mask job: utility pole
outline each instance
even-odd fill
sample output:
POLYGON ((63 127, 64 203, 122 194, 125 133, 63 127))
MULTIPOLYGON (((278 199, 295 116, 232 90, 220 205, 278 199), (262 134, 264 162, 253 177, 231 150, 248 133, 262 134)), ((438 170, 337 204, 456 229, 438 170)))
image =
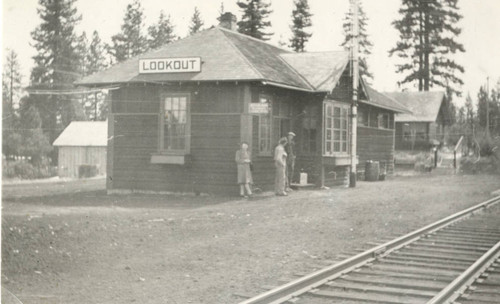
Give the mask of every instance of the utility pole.
POLYGON ((351 167, 349 183, 350 187, 356 187, 356 166, 357 156, 356 158, 357 150, 357 109, 358 97, 359 75, 359 64, 358 60, 359 54, 359 43, 358 39, 359 33, 358 6, 358 0, 351 0, 352 18, 352 40, 351 55, 353 75, 353 84, 352 89, 353 89, 351 109, 351 167))
POLYGON ((486 137, 488 141, 490 138, 490 132, 489 113, 489 100, 490 96, 489 95, 489 76, 487 77, 486 92, 486 137))

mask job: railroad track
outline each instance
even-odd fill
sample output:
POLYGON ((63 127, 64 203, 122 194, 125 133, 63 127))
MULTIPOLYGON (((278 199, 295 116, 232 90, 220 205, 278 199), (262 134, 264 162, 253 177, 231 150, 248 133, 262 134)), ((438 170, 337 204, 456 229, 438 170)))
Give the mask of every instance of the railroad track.
POLYGON ((500 196, 494 198, 398 238, 363 252, 343 261, 320 270, 241 302, 240 304, 283 303, 306 303, 310 304, 333 303, 393 303, 398 304, 429 303, 500 303, 500 196))

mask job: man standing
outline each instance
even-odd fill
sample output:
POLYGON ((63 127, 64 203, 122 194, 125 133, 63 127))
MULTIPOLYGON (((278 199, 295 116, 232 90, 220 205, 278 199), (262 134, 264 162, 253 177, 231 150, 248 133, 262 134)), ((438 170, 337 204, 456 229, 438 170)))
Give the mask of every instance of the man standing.
POLYGON ((286 175, 287 176, 286 183, 286 191, 291 191, 291 187, 290 187, 293 180, 294 172, 296 154, 294 153, 295 147, 294 137, 296 136, 294 132, 289 132, 287 135, 287 143, 285 147, 285 150, 288 156, 287 158, 287 162, 286 175))
POLYGON ((279 140, 277 147, 275 149, 274 157, 276 170, 275 181, 275 194, 279 196, 287 196, 286 189, 286 178, 287 154, 285 150, 285 146, 288 140, 284 137, 279 140))

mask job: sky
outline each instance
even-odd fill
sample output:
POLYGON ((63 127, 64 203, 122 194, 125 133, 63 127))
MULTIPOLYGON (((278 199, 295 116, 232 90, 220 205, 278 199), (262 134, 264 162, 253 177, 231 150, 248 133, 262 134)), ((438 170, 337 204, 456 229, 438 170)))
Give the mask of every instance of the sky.
MULTIPOLYGON (((465 97, 468 92, 475 98, 481 85, 485 85, 489 76, 490 89, 500 80, 500 0, 459 0, 459 6, 464 17, 458 25, 464 30, 457 40, 465 45, 466 53, 458 55, 455 59, 464 66, 466 71, 462 78, 465 83, 462 89, 465 97)), ((389 57, 388 51, 395 46, 400 36, 390 23, 399 17, 398 12, 401 0, 360 0, 369 18, 367 32, 374 45, 368 64, 374 76, 373 87, 380 91, 399 91, 397 83, 403 76, 395 73, 396 58, 389 57)), ((31 57, 35 55, 30 34, 41 22, 37 14, 38 0, 2 0, 2 63, 7 49, 13 49, 18 53, 26 85, 34 62, 31 57)), ((199 9, 206 28, 216 24, 222 2, 226 12, 232 12, 240 20, 241 12, 234 0, 144 0, 140 2, 144 10, 146 27, 156 22, 161 10, 171 16, 177 36, 187 37, 189 23, 195 7, 199 9)), ((311 31, 313 35, 306 47, 309 52, 338 50, 343 40, 342 24, 345 14, 349 8, 349 0, 308 0, 313 15, 311 31)), ((94 30, 98 31, 103 41, 110 42, 111 36, 119 32, 127 4, 133 0, 78 0, 76 6, 82 18, 76 29, 78 34, 85 30, 89 38, 94 30)), ((287 42, 291 35, 290 27, 294 0, 271 0, 273 12, 270 17, 274 34, 270 42, 276 44, 281 40, 287 42)), ((463 103, 463 98, 455 99, 459 105, 463 103)), ((408 90, 417 90, 412 85, 408 90)))

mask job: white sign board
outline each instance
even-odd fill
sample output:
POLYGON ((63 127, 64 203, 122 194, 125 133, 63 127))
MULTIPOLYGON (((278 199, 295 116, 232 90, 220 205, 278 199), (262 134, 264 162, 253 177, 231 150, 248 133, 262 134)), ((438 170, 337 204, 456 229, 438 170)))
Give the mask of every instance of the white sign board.
POLYGON ((249 112, 251 114, 268 114, 269 112, 269 104, 267 103, 250 103, 249 112))
POLYGON ((169 58, 147 59, 139 59, 139 73, 142 74, 165 73, 174 73, 197 72, 201 72, 201 57, 186 57, 184 58, 169 58))

